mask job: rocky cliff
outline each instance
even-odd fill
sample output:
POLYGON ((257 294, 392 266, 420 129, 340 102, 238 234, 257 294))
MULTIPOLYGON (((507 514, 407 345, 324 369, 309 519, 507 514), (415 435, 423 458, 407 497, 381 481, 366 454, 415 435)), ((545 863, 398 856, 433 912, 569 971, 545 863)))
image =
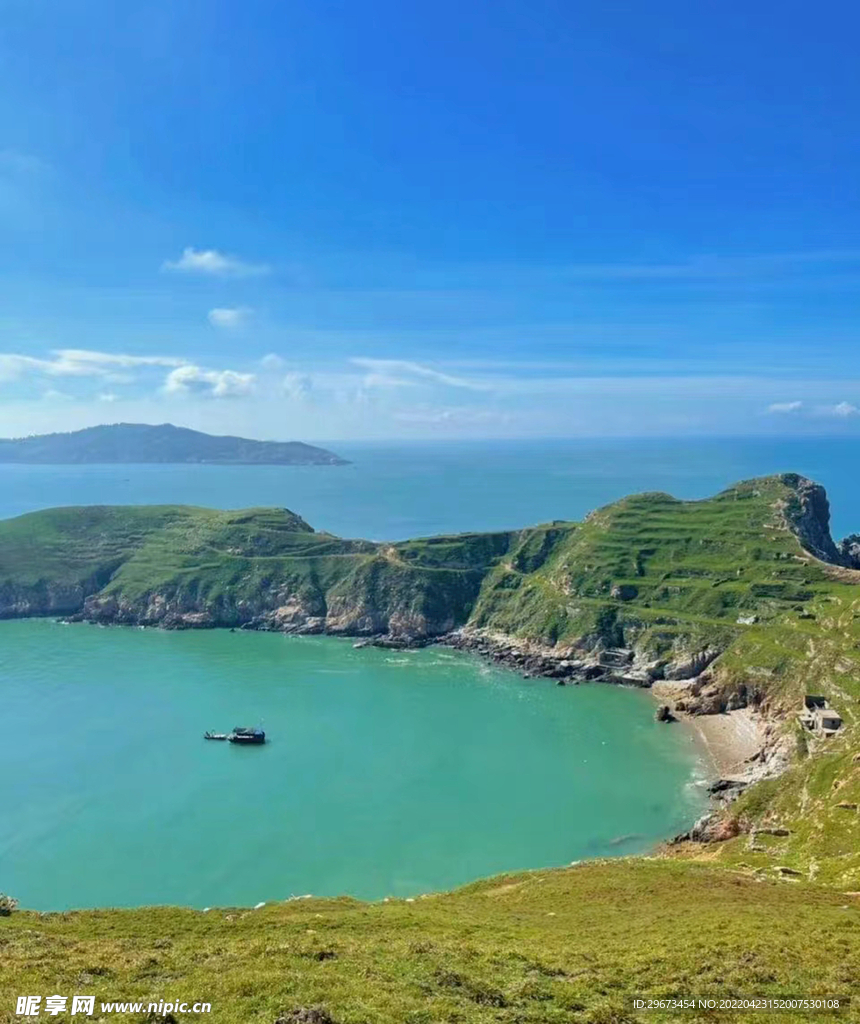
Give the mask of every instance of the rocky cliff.
POLYGON ((823 561, 836 565, 850 565, 845 551, 836 545, 830 533, 830 506, 824 487, 797 474, 784 474, 782 479, 787 489, 786 499, 781 503, 786 523, 806 550, 823 561))

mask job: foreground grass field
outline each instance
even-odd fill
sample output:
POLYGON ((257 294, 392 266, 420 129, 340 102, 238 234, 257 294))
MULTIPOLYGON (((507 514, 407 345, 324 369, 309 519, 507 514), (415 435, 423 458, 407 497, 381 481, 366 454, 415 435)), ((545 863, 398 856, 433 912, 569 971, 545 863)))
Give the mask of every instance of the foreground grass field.
MULTIPOLYGON (((631 858, 491 879, 449 894, 385 903, 302 900, 260 908, 202 912, 180 909, 105 910, 43 915, 21 912, 0 920, 0 1022, 12 1022, 17 994, 95 994, 97 1020, 100 1001, 210 1001, 211 1016, 175 1015, 177 1019, 246 1024, 314 1020, 295 1011, 319 1006, 337 1024, 430 1024, 434 1022, 508 1022, 512 1024, 609 1024, 632 1021, 765 1020, 770 1014, 635 1012, 630 1001, 634 995, 846 995, 856 990, 860 967, 860 897, 796 881, 772 881, 695 863, 631 858)), ((813 1014, 780 1015, 785 1021, 812 1019, 813 1014)), ((124 1015, 125 1019, 146 1021, 146 1012, 124 1015)))

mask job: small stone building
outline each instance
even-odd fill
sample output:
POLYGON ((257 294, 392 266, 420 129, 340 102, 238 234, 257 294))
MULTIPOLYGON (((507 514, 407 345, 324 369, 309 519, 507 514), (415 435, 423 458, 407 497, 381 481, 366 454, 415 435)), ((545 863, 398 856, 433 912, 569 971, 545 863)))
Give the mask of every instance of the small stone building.
POLYGON ((829 706, 828 702, 823 696, 815 695, 805 695, 804 700, 804 707, 799 716, 802 724, 809 730, 827 736, 833 735, 842 726, 843 722, 839 714, 829 706))

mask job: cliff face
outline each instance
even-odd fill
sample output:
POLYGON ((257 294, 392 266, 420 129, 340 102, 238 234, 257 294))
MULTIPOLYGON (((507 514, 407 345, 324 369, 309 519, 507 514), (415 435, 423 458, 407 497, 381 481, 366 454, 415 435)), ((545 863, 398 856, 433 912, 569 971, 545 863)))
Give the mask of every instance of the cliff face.
POLYGON ((81 611, 88 593, 87 588, 82 584, 61 584, 41 581, 31 585, 19 584, 11 582, 0 583, 0 618, 32 617, 58 615, 72 615, 81 611))
POLYGON ((104 567, 76 580, 66 581, 43 579, 32 582, 9 580, 0 580, 0 619, 7 618, 50 616, 69 616, 81 614, 90 596, 96 594, 108 583, 111 573, 110 567, 104 567))
POLYGON ((76 607, 62 610, 76 620, 182 628, 241 627, 305 634, 327 633, 361 637, 388 634, 416 640, 445 634, 465 622, 481 584, 481 572, 433 571, 391 565, 387 559, 369 558, 326 589, 307 580, 268 580, 266 585, 237 587, 218 593, 183 582, 171 581, 156 590, 131 595, 117 584, 83 598, 76 607))
POLYGON ((789 489, 788 499, 783 503, 783 511, 787 524, 805 549, 821 560, 835 565, 852 567, 851 554, 842 547, 837 547, 830 534, 830 506, 825 490, 821 485, 796 474, 784 474, 781 479, 789 489))

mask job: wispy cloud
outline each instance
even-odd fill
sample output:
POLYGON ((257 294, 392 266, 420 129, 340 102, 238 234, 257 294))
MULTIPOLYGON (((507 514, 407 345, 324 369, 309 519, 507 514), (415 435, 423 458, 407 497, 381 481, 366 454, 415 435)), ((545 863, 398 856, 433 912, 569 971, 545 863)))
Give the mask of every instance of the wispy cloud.
POLYGON ((207 315, 208 322, 214 327, 222 329, 234 329, 243 326, 249 319, 252 313, 251 309, 247 307, 219 307, 211 309, 207 315))
POLYGON ((509 422, 511 418, 509 414, 502 411, 464 407, 449 407, 436 409, 429 407, 401 411, 394 414, 394 419, 401 423, 420 425, 458 425, 471 426, 495 423, 500 424, 509 422))
POLYGON ((162 265, 163 270, 183 273, 230 277, 244 277, 264 275, 270 272, 271 268, 265 264, 257 264, 246 262, 234 257, 226 255, 214 249, 204 250, 186 246, 178 260, 166 260, 162 265))
POLYGON ((0 353, 0 381, 16 380, 29 375, 39 375, 51 377, 91 377, 102 378, 118 383, 128 382, 131 378, 126 374, 116 372, 140 367, 177 367, 188 361, 177 357, 151 356, 138 356, 73 349, 60 349, 51 351, 49 359, 14 353, 0 353))
POLYGON ((286 362, 281 356, 274 353, 269 353, 260 360, 260 365, 262 369, 268 372, 276 372, 281 371, 287 366, 286 362))
POLYGON ((304 399, 309 397, 313 390, 313 379, 310 374, 295 372, 290 372, 285 375, 281 385, 284 393, 288 398, 295 399, 304 399))
POLYGON ((860 414, 860 408, 846 401, 842 401, 832 406, 822 408, 821 413, 839 418, 848 418, 860 414))
POLYGON ((246 396, 252 392, 256 378, 254 374, 237 372, 230 370, 211 370, 192 364, 187 364, 172 370, 165 379, 164 390, 166 394, 189 394, 193 393, 204 394, 214 398, 234 398, 246 396))
POLYGON ((670 263, 623 263, 571 264, 561 269, 561 274, 569 279, 601 281, 649 281, 691 279, 753 278, 798 273, 818 267, 860 265, 860 250, 818 250, 814 251, 747 255, 701 255, 670 263))
POLYGON ((130 368, 151 366, 162 367, 179 366, 188 361, 180 357, 159 355, 145 356, 103 352, 99 351, 82 349, 56 349, 51 353, 57 357, 57 363, 72 367, 91 368, 95 372, 102 368, 111 367, 130 368))
POLYGON ((58 376, 62 374, 56 362, 13 353, 0 353, 0 381, 15 380, 29 373, 41 373, 52 376, 58 376))
POLYGON ((321 350, 290 337, 290 346, 259 359, 249 352, 241 361, 220 363, 211 355, 194 358, 168 352, 141 354, 70 348, 0 355, 1 423, 18 416, 13 433, 46 422, 53 401, 57 424, 86 417, 89 421, 145 415, 154 422, 177 417, 216 429, 237 429, 241 423, 265 423, 274 436, 288 429, 300 437, 415 437, 658 435, 676 430, 715 434, 727 430, 845 433, 860 424, 860 403, 852 404, 860 385, 846 374, 800 378, 795 374, 589 373, 563 361, 522 362, 479 360, 468 366, 440 360, 362 357, 328 360, 312 354, 321 350))
POLYGON ((412 386, 422 380, 429 381, 449 387, 478 391, 486 391, 491 389, 489 384, 450 374, 416 362, 403 360, 356 357, 349 360, 352 364, 368 371, 364 381, 365 387, 385 387, 412 386))

